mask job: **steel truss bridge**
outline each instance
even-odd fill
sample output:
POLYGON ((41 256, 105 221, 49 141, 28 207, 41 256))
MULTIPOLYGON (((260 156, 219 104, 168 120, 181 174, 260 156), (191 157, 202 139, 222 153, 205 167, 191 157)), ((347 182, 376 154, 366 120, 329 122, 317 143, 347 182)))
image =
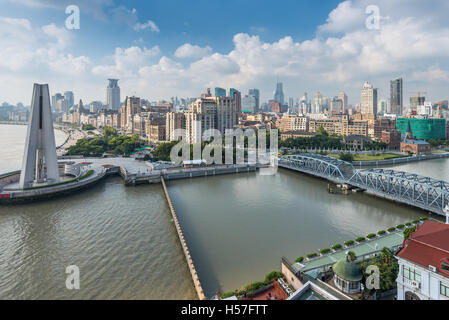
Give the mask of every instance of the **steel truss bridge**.
POLYGON ((347 185, 360 188, 376 196, 403 203, 423 209, 439 215, 445 215, 444 210, 449 203, 449 183, 447 182, 415 174, 395 170, 370 168, 370 169, 358 170, 350 163, 337 159, 331 157, 313 154, 297 154, 299 155, 284 156, 279 159, 278 163, 280 167, 289 169, 305 173, 325 179, 335 183, 347 185))

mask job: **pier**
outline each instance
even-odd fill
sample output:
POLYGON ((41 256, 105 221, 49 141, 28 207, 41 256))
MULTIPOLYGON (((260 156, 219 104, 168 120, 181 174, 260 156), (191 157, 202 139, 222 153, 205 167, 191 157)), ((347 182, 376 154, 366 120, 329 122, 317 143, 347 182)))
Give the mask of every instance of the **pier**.
POLYGON ((211 165, 196 167, 177 167, 159 170, 154 170, 147 166, 147 163, 130 158, 89 158, 75 157, 67 158, 65 157, 59 161, 60 175, 63 171, 65 176, 69 175, 74 178, 53 185, 41 186, 36 186, 31 188, 21 189, 18 187, 21 171, 16 171, 0 175, 0 204, 5 203, 24 202, 50 198, 62 195, 66 195, 81 189, 84 189, 102 180, 107 176, 116 175, 121 176, 125 185, 130 186, 134 186, 142 184, 158 184, 162 183, 162 179, 169 180, 187 179, 228 174, 233 174, 255 172, 259 167, 255 164, 227 165, 211 165), (88 176, 85 175, 90 172, 88 176))
POLYGON ((183 233, 181 226, 177 217, 177 215, 172 202, 166 186, 165 181, 163 176, 160 177, 162 185, 166 198, 178 235, 186 260, 188 266, 190 271, 197 295, 200 300, 206 300, 196 269, 185 239, 183 233))

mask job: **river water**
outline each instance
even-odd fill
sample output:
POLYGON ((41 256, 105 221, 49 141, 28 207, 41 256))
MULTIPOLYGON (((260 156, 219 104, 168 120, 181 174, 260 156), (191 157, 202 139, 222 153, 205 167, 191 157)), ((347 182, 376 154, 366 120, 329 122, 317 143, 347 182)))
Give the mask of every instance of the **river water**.
MULTIPOLYGON (((188 269, 160 186, 125 187, 120 178, 110 178, 95 187, 68 197, 27 205, 0 207, 0 299, 56 299, 60 298, 91 299, 194 299, 195 293, 188 269), (81 273, 81 290, 71 292, 65 288, 65 268, 69 265, 78 265, 81 273)), ((226 291, 239 288, 251 282, 262 280, 268 272, 279 269, 282 255, 292 260, 316 250, 421 217, 425 212, 362 194, 332 195, 327 192, 326 182, 294 172, 280 170, 275 176, 262 176, 257 173, 221 176, 168 182, 168 187, 207 297, 214 295, 216 290, 226 291)), ((407 170, 449 180, 449 160, 435 160, 394 167, 399 170, 407 170)), ((21 164, 20 140, 8 146, 4 138, 1 147, 0 172, 11 170, 13 158, 21 164)))

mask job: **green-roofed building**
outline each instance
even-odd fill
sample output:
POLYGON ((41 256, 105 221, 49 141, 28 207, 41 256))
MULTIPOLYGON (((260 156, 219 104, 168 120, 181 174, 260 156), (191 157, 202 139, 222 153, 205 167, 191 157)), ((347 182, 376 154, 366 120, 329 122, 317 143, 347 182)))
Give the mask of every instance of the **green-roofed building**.
POLYGON ((424 119, 402 118, 398 118, 396 121, 396 127, 402 134, 406 134, 409 123, 414 136, 418 140, 425 140, 427 141, 432 139, 435 140, 446 140, 446 119, 424 119))
POLYGON ((360 267, 354 262, 350 260, 349 255, 348 257, 343 258, 333 265, 334 279, 334 283, 336 287, 345 293, 352 294, 361 293, 361 281, 363 277, 360 267))

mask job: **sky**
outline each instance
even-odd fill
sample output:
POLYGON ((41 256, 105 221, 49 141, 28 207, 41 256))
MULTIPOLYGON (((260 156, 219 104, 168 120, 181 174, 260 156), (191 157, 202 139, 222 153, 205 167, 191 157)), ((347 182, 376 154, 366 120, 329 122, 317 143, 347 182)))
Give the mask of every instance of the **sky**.
POLYGON ((364 81, 368 81, 378 88, 380 98, 389 97, 389 80, 399 77, 404 77, 404 101, 407 106, 409 97, 425 90, 428 100, 437 101, 449 98, 449 0, 350 0, 346 1, 326 0, 319 1, 307 0, 149 0, 0 0, 0 102, 30 104, 33 83, 49 83, 51 93, 73 91, 77 102, 81 98, 85 104, 95 100, 106 101, 107 78, 118 78, 122 96, 134 95, 154 101, 173 97, 198 97, 209 87, 237 88, 245 94, 251 87, 260 89, 262 102, 272 98, 277 81, 284 82, 285 97, 300 98, 307 92, 311 98, 317 90, 327 96, 336 96, 341 90, 347 93, 351 104, 360 103, 360 92, 364 81), (80 9, 80 28, 73 30, 66 28, 66 7, 74 4, 80 9))

